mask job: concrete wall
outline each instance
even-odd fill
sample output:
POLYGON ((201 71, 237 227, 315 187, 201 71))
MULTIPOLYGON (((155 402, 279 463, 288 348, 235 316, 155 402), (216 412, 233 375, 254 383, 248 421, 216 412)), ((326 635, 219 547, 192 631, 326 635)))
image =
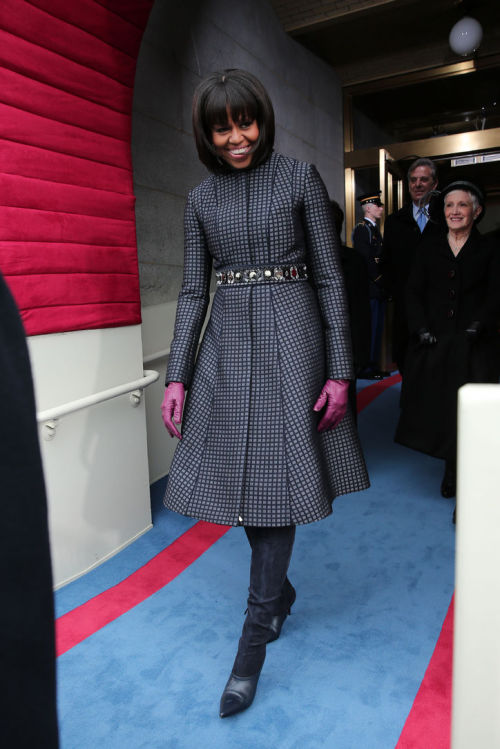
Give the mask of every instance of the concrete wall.
MULTIPOLYGON (((184 3, 157 0, 153 8, 140 51, 135 84, 133 126, 133 154, 139 258, 143 312, 143 340, 147 366, 161 370, 162 380, 174 319, 176 301, 182 278, 183 254, 182 217, 186 193, 206 175, 205 168, 199 163, 193 141, 190 118, 192 93, 199 80, 212 71, 228 67, 241 67, 255 74, 268 89, 276 111, 277 129, 276 148, 284 153, 316 164, 332 198, 344 203, 342 108, 341 87, 332 70, 285 34, 268 0, 240 0, 229 5, 221 0, 188 0, 184 3)), ((159 416, 161 388, 160 384, 148 390, 148 427, 151 481, 167 472, 173 444, 165 435, 159 416)))

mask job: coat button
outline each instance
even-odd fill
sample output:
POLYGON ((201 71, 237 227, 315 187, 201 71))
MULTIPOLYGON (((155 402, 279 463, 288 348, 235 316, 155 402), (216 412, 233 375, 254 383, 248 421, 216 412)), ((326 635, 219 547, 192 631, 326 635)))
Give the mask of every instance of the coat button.
POLYGON ((454 299, 456 295, 456 290, 454 289, 449 289, 449 297, 452 299, 454 299))
POLYGON ((447 317, 450 319, 453 318, 454 314, 454 310, 453 309, 449 309, 447 313, 447 317))
POLYGON ((454 279, 456 275, 456 271, 453 269, 452 269, 448 272, 448 276, 450 279, 454 279))

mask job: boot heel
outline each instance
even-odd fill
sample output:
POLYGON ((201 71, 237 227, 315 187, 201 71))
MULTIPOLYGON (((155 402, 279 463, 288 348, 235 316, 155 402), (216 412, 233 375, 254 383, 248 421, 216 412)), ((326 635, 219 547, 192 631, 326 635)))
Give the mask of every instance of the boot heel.
POLYGON ((280 636, 282 627, 287 617, 291 613, 291 609, 296 599, 296 591, 290 583, 290 595, 288 608, 283 613, 273 616, 269 625, 270 634, 267 642, 268 644, 277 640, 280 636))

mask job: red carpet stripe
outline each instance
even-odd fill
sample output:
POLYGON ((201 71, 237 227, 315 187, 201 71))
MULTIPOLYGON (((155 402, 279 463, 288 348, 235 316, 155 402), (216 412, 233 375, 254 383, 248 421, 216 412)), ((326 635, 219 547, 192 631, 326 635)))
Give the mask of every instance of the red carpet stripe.
POLYGON ((449 749, 451 737, 452 675, 453 634, 453 609, 454 599, 452 598, 440 635, 422 682, 395 749, 449 749))
POLYGON ((397 373, 364 388, 359 392, 357 394, 357 411, 360 412, 365 408, 386 389, 400 382, 401 382, 401 375, 397 373))
MULTIPOLYGON (((56 655, 61 655, 162 588, 172 580, 197 559, 229 530, 230 526, 220 526, 200 521, 135 572, 116 585, 62 616, 56 620, 56 655)), ((388 387, 400 381, 399 374, 365 387, 357 396, 357 406, 359 412, 368 405, 388 387)))
POLYGON ((159 590, 172 580, 197 559, 229 530, 229 526, 216 525, 200 521, 192 527, 147 563, 121 582, 57 619, 56 626, 56 655, 61 655, 106 625, 131 609, 159 590))

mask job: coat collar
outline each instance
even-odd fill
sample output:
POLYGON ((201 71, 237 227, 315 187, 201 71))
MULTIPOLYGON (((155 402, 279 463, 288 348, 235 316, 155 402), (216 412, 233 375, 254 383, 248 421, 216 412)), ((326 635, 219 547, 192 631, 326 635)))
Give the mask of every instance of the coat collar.
POLYGON ((441 239, 439 247, 441 253, 454 257, 456 261, 461 261, 473 253, 477 252, 480 242, 481 235, 475 226, 473 226, 470 234, 467 240, 456 257, 454 256, 448 242, 447 233, 447 228, 443 228, 440 239, 441 239))

